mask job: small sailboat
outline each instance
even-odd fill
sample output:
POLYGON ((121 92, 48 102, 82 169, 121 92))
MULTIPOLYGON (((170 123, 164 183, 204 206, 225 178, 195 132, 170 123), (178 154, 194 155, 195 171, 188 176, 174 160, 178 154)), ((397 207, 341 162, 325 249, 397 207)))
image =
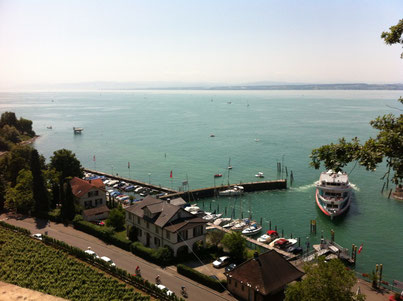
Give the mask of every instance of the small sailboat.
POLYGON ((215 137, 215 135, 214 134, 210 134, 210 137, 215 137))
POLYGON ((222 177, 222 174, 218 173, 214 175, 215 178, 222 177))
POLYGON ((257 172, 259 173, 255 175, 255 177, 260 178, 264 178, 264 173, 262 172, 257 172))
POLYGON ((229 158, 228 167, 228 169, 232 169, 231 162, 231 158, 229 158))

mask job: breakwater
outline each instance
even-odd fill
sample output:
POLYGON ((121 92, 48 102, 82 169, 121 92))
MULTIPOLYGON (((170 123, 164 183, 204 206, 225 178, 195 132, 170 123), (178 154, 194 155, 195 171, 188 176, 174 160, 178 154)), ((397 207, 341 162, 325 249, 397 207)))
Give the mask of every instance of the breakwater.
POLYGON ((102 172, 84 168, 84 171, 90 173, 101 176, 104 176, 108 178, 126 182, 135 185, 139 185, 145 187, 146 187, 170 194, 178 193, 175 190, 161 186, 153 185, 149 183, 147 183, 132 179, 109 174, 102 172))
POLYGON ((197 200, 202 198, 213 197, 218 195, 219 191, 227 189, 236 185, 240 185, 244 187, 244 192, 251 192, 267 190, 271 190, 286 189, 287 187, 287 180, 275 180, 271 181, 266 181, 243 183, 235 184, 212 187, 197 189, 169 194, 162 197, 164 199, 171 198, 175 198, 182 197, 185 201, 189 202, 197 200))

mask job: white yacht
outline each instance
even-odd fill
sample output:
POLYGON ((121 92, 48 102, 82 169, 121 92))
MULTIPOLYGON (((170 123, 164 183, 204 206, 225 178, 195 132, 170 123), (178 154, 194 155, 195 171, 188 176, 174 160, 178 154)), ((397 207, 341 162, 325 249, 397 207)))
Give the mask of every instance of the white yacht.
POLYGON ((340 215, 346 211, 349 207, 351 202, 352 194, 351 190, 351 186, 349 182, 347 173, 337 172, 331 170, 321 173, 319 181, 315 182, 316 190, 316 203, 323 213, 331 217, 340 215))

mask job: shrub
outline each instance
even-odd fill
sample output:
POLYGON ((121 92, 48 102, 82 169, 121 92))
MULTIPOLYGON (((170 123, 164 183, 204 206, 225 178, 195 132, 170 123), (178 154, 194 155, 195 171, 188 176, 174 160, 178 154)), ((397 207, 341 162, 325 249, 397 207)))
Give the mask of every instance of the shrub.
POLYGON ((225 290, 226 285, 226 281, 219 281, 212 278, 195 270, 194 269, 182 264, 178 264, 177 267, 177 272, 199 283, 204 285, 217 291, 222 292, 225 290))
POLYGON ((148 261, 161 265, 165 266, 170 264, 174 261, 173 253, 172 249, 166 246, 165 247, 161 247, 156 250, 149 248, 145 247, 144 245, 139 242, 135 242, 131 244, 131 252, 136 255, 143 258, 148 261))
POLYGON ((114 245, 121 248, 129 251, 131 242, 130 240, 121 238, 114 235, 114 230, 110 227, 104 227, 98 226, 86 221, 73 221, 74 228, 87 233, 101 239, 106 242, 114 245))

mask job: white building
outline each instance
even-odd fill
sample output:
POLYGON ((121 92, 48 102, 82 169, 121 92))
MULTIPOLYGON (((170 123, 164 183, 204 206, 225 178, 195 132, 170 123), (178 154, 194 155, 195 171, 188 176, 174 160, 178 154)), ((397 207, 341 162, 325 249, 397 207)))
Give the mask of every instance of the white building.
POLYGON ((192 249, 195 243, 200 241, 205 243, 206 229, 206 221, 186 211, 182 208, 171 204, 166 201, 147 196, 143 201, 134 204, 126 209, 126 221, 128 232, 130 227, 134 227, 137 239, 146 246, 152 248, 156 249, 160 247, 167 246, 173 250, 175 257, 178 253, 188 252, 192 249))

